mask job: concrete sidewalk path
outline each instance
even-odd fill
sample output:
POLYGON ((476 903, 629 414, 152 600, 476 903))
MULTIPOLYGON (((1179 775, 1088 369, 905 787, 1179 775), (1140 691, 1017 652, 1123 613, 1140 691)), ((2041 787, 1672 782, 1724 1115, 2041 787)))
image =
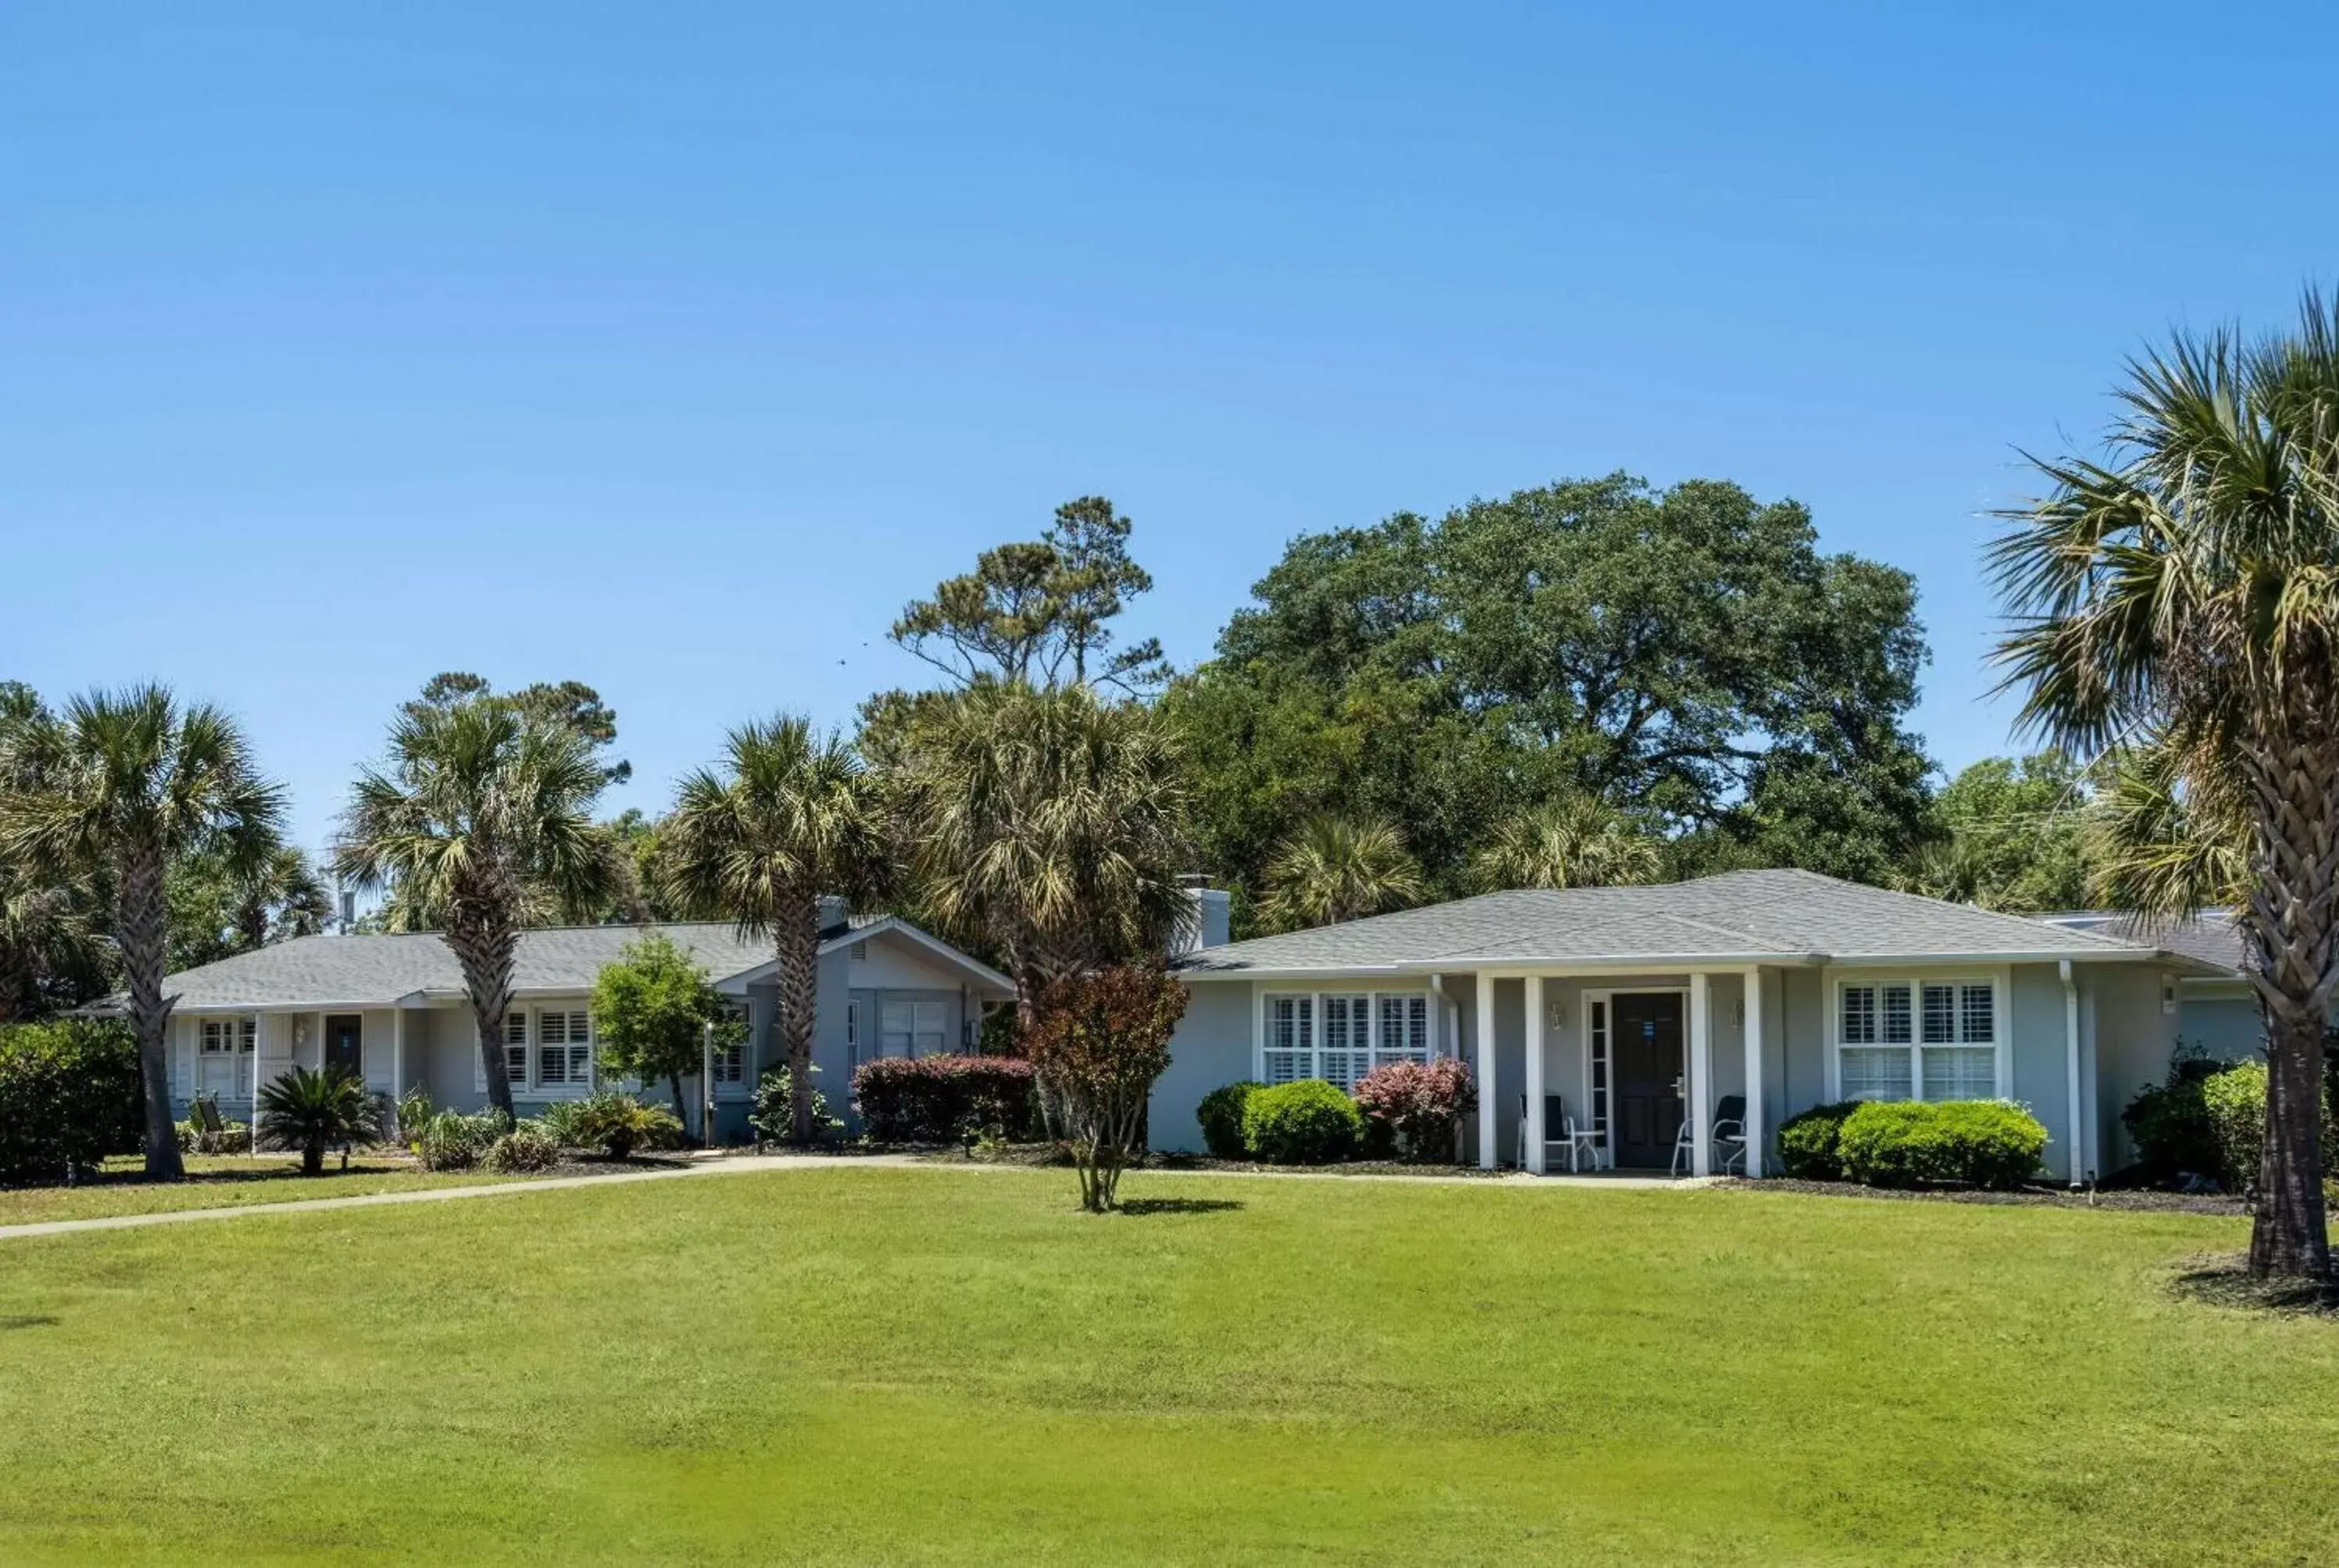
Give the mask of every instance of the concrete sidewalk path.
MULTIPOLYGON (((780 1155, 705 1156, 676 1168, 376 1193, 345 1197, 248 1203, 224 1207, 0 1225, 0 1241, 22 1238, 226 1219, 255 1215, 297 1213, 430 1202, 725 1175, 814 1169, 893 1169, 980 1172, 1039 1169, 1027 1166, 947 1162, 904 1155, 780 1155)), ((1618 1190, 1683 1189, 1710 1185, 1715 1180, 1614 1175, 1479 1176, 1421 1174, 1363 1174, 1329 1170, 1149 1170, 1129 1172, 1143 1180, 1154 1178, 1370 1182, 1618 1190)))

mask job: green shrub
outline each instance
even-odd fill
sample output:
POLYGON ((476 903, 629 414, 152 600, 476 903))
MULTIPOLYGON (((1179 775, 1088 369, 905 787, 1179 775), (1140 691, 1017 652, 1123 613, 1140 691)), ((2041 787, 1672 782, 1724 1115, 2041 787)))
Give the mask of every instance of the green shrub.
POLYGON ((1839 1141, 1843 1122, 1859 1108, 1860 1101, 1840 1101, 1814 1107, 1785 1120, 1778 1130, 1777 1139, 1781 1169, 1787 1177, 1810 1180, 1841 1180, 1845 1178, 1839 1141))
POLYGON ((2197 1056, 2180 1055, 2173 1060, 2165 1082, 2144 1089, 2122 1112, 2122 1119, 2138 1149, 2138 1162, 2148 1179, 2163 1183, 2188 1174, 2222 1178, 2224 1157, 2204 1089, 2207 1080, 2233 1065, 2197 1056))
POLYGON ((2045 1128, 2021 1108, 2000 1101, 1969 1100, 1942 1102, 1895 1101, 1861 1103, 1842 1123, 1839 1145, 1845 1173, 1852 1180, 1880 1187, 1910 1187, 1937 1183, 2009 1189, 2021 1184, 2038 1170, 2048 1139, 2045 1128))
POLYGON ((116 1021, 66 1021, 0 1028, 0 1185, 59 1183, 66 1178, 68 1169, 92 1169, 107 1155, 136 1151, 143 1139, 143 1090, 136 1041, 127 1026, 116 1021))
POLYGON ((444 1109, 432 1115, 423 1125, 413 1147, 423 1168, 432 1170, 464 1170, 476 1167, 494 1144, 508 1130, 509 1125, 501 1114, 492 1110, 472 1115, 444 1109))
POLYGON ((436 1110, 426 1090, 414 1087, 394 1101, 391 1113, 395 1129, 400 1138, 410 1144, 432 1118, 436 1110))
POLYGON ((669 1109, 644 1103, 630 1095, 605 1088, 581 1100, 556 1102, 547 1108, 539 1120, 545 1130, 561 1146, 599 1151, 617 1160, 627 1159, 638 1149, 667 1149, 680 1143, 683 1129, 680 1120, 669 1109))
POLYGON ((2221 1181, 2232 1191, 2245 1192, 2256 1188, 2261 1168, 2267 1090, 2267 1069, 2263 1062, 2249 1060, 2206 1079, 2201 1087, 2205 1110, 2216 1149, 2216 1171, 2221 1181))
POLYGON ((1267 1087, 1254 1080, 1242 1080, 1216 1089, 1203 1097, 1196 1111, 1207 1149, 1213 1157, 1229 1159, 1247 1159, 1250 1151, 1244 1136, 1245 1105, 1252 1093, 1267 1087))
MULTIPOLYGON (((794 1100, 791 1068, 783 1063, 765 1071, 758 1080, 750 1108, 749 1124, 764 1140, 775 1143, 790 1141, 794 1136, 794 1100)), ((816 1084, 813 1087, 812 1126, 814 1141, 822 1140, 844 1127, 841 1119, 833 1115, 825 1097, 816 1084)), ((811 1070, 815 1076, 820 1070, 816 1065, 811 1070)))
POLYGON ((1323 1164, 1353 1158, 1365 1133, 1362 1116, 1349 1096, 1327 1080, 1308 1080, 1256 1090, 1245 1100, 1243 1122, 1244 1143, 1259 1159, 1277 1164, 1323 1164))
POLYGON ((558 1164, 561 1146, 539 1122, 522 1120, 491 1145, 482 1161, 487 1169, 501 1173, 541 1172, 558 1164))

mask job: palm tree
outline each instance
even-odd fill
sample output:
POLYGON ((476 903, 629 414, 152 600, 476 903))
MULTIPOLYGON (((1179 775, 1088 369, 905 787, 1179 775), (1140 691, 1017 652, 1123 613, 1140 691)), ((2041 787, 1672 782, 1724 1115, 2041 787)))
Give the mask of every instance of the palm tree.
POLYGON ((236 877, 235 926, 245 949, 256 949, 271 942, 318 934, 332 913, 331 894, 302 850, 294 845, 278 844, 236 877))
POLYGON ((2089 753, 2147 738, 2185 760, 2183 777, 2211 791, 2230 778, 2249 829, 2247 893, 2237 916, 2269 1028, 2267 1128, 2249 1264, 2256 1274, 2327 1274, 2330 1261, 2318 1141, 2325 1014, 2339 980, 2339 314, 2310 293, 2295 335, 2248 343, 2234 332, 2176 336, 2168 350, 2131 362, 2107 459, 2067 459, 2038 463, 2052 488, 1993 547, 1994 573, 2016 624, 1999 648, 2010 685, 2027 688, 2023 721, 2071 747, 2089 753))
POLYGON ((277 1148, 298 1148, 301 1152, 303 1176, 321 1175, 324 1151, 331 1145, 374 1141, 381 1133, 381 1104, 365 1087, 360 1077, 338 1067, 317 1071, 297 1066, 260 1090, 256 1138, 277 1148))
POLYGON ((164 875, 175 856, 209 852, 246 858, 280 838, 284 811, 282 789, 259 776, 245 740, 232 718, 208 705, 181 707, 168 688, 151 685, 80 696, 34 741, 46 753, 40 787, 0 793, 0 853, 62 872, 74 868, 109 878, 113 891, 113 933, 123 967, 129 1014, 140 1043, 146 1119, 145 1170, 150 1179, 177 1179, 184 1175, 171 1112, 165 1037, 171 1004, 163 993, 169 932, 164 875))
POLYGON ((1103 964, 1160 953, 1170 935, 1193 918, 1179 874, 1189 866, 1187 771, 1182 754, 1168 727, 1140 704, 1106 702, 1086 685, 1039 690, 1015 682, 983 681, 923 706, 905 725, 888 781, 892 814, 909 850, 909 878, 923 908, 949 932, 997 952, 1017 988, 1018 1018, 1028 1021, 1046 987, 1103 964))
POLYGON ((1663 864, 1660 843, 1596 796, 1560 796, 1504 822, 1494 841, 1475 854, 1472 864, 1481 884, 1488 890, 1513 888, 1562 889, 1585 886, 1643 883, 1657 880, 1663 864))
POLYGON ((2093 893, 2097 902, 2136 912, 2153 922, 2179 921, 2206 907, 2236 907, 2246 901, 2251 876, 2251 829, 2245 785, 2220 757, 2187 754, 2156 739, 2116 752, 2087 823, 2093 893))
MULTIPOLYGON (((674 811, 660 826, 658 873, 664 895, 679 908, 733 922, 743 940, 770 940, 776 962, 780 1029, 794 1085, 810 1083, 824 894, 864 897, 883 881, 884 840, 869 781, 852 745, 837 733, 818 733, 806 718, 785 715, 731 731, 722 767, 701 769, 683 781, 674 811)), ((814 1137, 812 1094, 794 1095, 793 1138, 803 1144, 814 1137)))
POLYGON ((333 863, 340 876, 363 889, 390 888, 393 920, 401 930, 441 926, 462 971, 474 1017, 490 1105, 508 1118, 513 1110, 501 1042, 520 930, 556 912, 603 900, 613 880, 611 839, 593 823, 591 807, 607 781, 590 742, 569 725, 498 703, 471 700, 442 707, 409 705, 392 725, 386 766, 362 770, 345 814, 333 863))
POLYGON ((1310 818, 1277 847, 1265 870, 1266 894, 1259 905, 1261 919, 1274 930, 1290 930, 1335 923, 1407 906, 1422 899, 1426 888, 1419 870, 1395 825, 1371 817, 1323 814, 1310 818))

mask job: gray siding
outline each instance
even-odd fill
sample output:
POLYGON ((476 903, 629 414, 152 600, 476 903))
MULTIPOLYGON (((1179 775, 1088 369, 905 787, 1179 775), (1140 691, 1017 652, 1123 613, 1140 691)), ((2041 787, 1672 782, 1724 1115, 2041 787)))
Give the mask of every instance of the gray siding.
POLYGON ((2255 994, 2245 984, 2212 992, 2192 988, 2181 998, 2178 1035, 2186 1045, 2219 1060, 2240 1060, 2261 1056, 2265 1048, 2264 1018, 2255 994))

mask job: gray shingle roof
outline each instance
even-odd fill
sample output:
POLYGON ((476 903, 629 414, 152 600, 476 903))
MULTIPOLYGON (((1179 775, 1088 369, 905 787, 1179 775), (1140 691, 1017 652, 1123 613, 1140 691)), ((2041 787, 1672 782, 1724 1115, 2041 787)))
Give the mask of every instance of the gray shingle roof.
POLYGON ((2206 910, 2183 922, 2152 922, 2128 912, 2092 911, 2070 912, 2036 917, 2046 923, 2093 932, 2114 940, 2163 948, 2240 974, 2248 962, 2243 936, 2235 925, 2231 910, 2206 910))
MULTIPOLYGON (((459 963, 438 932, 321 936, 289 940, 170 976, 163 989, 183 1008, 322 1005, 386 1006, 418 991, 461 992, 463 982, 459 963)), ((617 959, 619 950, 650 930, 664 933, 719 980, 754 967, 773 956, 767 943, 740 943, 729 924, 678 923, 650 926, 612 925, 529 930, 520 935, 514 981, 519 991, 588 991, 603 965, 617 959)))
POLYGON ((1942 958, 2023 955, 2133 958, 2157 946, 1791 870, 1735 872, 1673 884, 1501 892, 1343 923, 1204 949, 1179 960, 1178 968, 1194 974, 1477 966, 1546 960, 1560 962, 1817 961, 1829 959, 1942 958))

